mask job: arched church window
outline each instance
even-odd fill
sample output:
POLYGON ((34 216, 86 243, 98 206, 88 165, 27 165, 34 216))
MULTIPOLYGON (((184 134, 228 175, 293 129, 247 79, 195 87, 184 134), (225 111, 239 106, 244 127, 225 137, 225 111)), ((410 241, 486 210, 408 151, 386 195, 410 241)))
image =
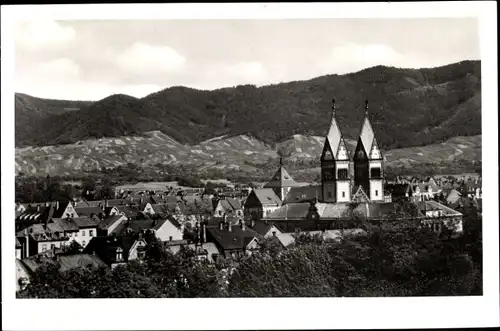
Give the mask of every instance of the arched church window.
POLYGON ((348 169, 339 169, 337 175, 338 179, 348 179, 348 169))
POLYGON ((373 168, 369 171, 371 171, 371 177, 376 178, 381 177, 381 169, 379 168, 373 168))

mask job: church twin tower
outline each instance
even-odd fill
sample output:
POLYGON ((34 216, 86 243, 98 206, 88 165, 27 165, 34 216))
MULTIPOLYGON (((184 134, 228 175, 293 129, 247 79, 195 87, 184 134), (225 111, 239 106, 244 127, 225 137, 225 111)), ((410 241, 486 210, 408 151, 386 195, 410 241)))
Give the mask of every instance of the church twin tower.
POLYGON ((368 101, 365 102, 365 116, 354 154, 351 158, 351 156, 336 120, 335 109, 335 100, 332 100, 332 108, 333 114, 331 124, 325 142, 321 158, 322 201, 328 203, 347 202, 356 201, 360 202, 369 201, 384 201, 383 182, 383 158, 378 146, 371 124, 368 117, 368 101), (352 162, 354 167, 354 178, 352 178, 350 169, 352 162))

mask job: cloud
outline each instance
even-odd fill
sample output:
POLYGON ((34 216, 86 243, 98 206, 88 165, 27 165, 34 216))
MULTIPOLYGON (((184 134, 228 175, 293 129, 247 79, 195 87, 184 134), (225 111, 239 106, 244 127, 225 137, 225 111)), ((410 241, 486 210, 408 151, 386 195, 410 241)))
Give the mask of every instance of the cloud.
POLYGON ((319 67, 332 73, 342 74, 360 70, 373 66, 380 65, 389 65, 394 66, 400 64, 405 57, 390 47, 383 44, 373 44, 361 45, 352 43, 348 43, 333 48, 326 58, 319 63, 319 67))
POLYGON ((37 65, 34 71, 35 77, 39 78, 62 81, 70 80, 78 78, 80 74, 81 70, 78 64, 76 64, 73 60, 66 58, 59 58, 54 60, 43 62, 37 65))
POLYGON ((240 79, 245 82, 253 82, 254 84, 258 84, 264 81, 267 77, 267 73, 265 67, 259 62, 253 61, 251 62, 242 62, 232 65, 228 66, 225 70, 227 75, 236 79, 240 79))
POLYGON ((76 36, 75 30, 71 27, 67 26, 61 26, 58 22, 50 20, 37 20, 35 21, 24 22, 17 27, 15 40, 17 44, 25 49, 32 51, 38 50, 44 48, 48 48, 59 47, 73 41, 76 36))
POLYGON ((259 85, 267 83, 269 78, 268 71, 262 63, 257 61, 244 61, 230 64, 214 63, 209 66, 205 66, 203 71, 201 69, 197 84, 190 84, 193 88, 208 89, 212 89, 246 84, 259 85))
POLYGON ((164 73, 176 72, 183 68, 187 60, 173 48, 166 46, 159 46, 136 42, 131 46, 117 56, 114 60, 121 70, 124 70, 125 72, 137 75, 164 73))

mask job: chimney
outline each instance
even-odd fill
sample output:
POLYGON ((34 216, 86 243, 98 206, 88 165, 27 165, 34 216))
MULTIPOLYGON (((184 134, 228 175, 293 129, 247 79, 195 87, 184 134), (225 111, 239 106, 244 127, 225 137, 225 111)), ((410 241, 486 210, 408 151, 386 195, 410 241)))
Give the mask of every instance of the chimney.
POLYGON ((221 221, 219 224, 219 227, 221 231, 224 229, 224 222, 221 221))
POLYGON ((45 207, 48 207, 49 206, 49 202, 45 202, 45 207))
POLYGON ((232 226, 231 222, 228 222, 228 232, 232 232, 232 226))
POLYGON ((253 218, 251 221, 251 227, 254 228, 255 226, 255 221, 253 218))
POLYGON ((144 203, 143 202, 143 198, 141 196, 140 200, 140 204, 144 203))
POLYGON ((369 212, 369 208, 368 203, 365 203, 366 215, 367 218, 371 217, 370 216, 369 212))
POLYGON ((206 243, 206 227, 205 223, 202 223, 202 229, 203 243, 206 243))
POLYGON ((40 212, 40 205, 37 205, 37 212, 40 212))
POLYGON ((59 202, 57 199, 56 204, 56 208, 54 209, 58 210, 59 208, 59 202))
POLYGON ((25 252, 25 257, 29 257, 29 240, 28 229, 25 229, 25 233, 24 231, 26 243, 25 244, 26 251, 25 252))
POLYGON ((246 229, 245 221, 243 220, 241 220, 241 227, 242 231, 245 231, 246 229))

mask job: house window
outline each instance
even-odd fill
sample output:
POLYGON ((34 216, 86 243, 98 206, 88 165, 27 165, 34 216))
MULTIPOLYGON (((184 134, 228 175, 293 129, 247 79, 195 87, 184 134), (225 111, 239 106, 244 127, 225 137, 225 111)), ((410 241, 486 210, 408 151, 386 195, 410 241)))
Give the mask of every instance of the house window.
POLYGON ((93 237, 93 230, 89 230, 89 236, 92 237, 93 237))
POLYGON ((173 240, 173 236, 169 236, 169 241, 172 241, 173 240))
POLYGON ((51 244, 51 249, 57 248, 56 247, 56 245, 55 244, 51 244))
POLYGON ((42 250, 42 251, 46 251, 47 250, 47 246, 48 245, 44 244, 41 246, 42 250))
POLYGON ((78 237, 78 232, 75 232, 74 235, 76 237, 78 237))
POLYGON ((378 196, 378 190, 375 190, 375 196, 378 196))
POLYGON ((85 230, 82 230, 82 236, 85 236, 85 230))
POLYGON ((343 190, 342 195, 342 197, 345 198, 345 192, 343 190))
POLYGON ((222 216, 222 210, 219 210, 219 216, 222 216))
POLYGON ((86 241, 84 241, 86 240, 82 241, 82 246, 85 247, 86 245, 86 241))

